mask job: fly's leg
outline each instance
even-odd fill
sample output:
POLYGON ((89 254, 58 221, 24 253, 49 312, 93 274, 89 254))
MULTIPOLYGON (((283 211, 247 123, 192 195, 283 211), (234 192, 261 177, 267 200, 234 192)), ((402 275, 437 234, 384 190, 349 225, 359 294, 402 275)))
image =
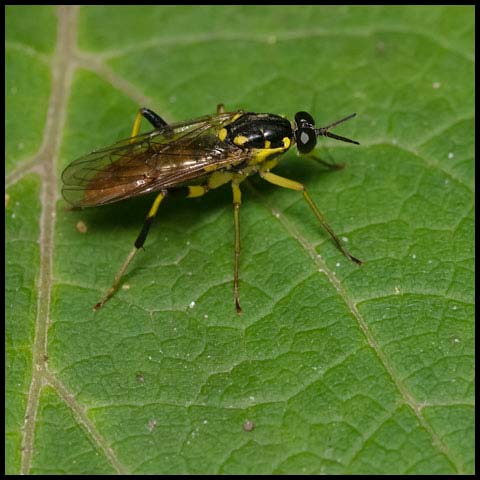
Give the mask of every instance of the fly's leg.
POLYGON ((106 302, 115 292, 128 266, 140 248, 142 248, 147 236, 151 225, 155 217, 161 202, 167 196, 167 190, 163 190, 156 197, 144 222, 142 229, 135 242, 133 248, 127 257, 125 261, 115 276, 114 281, 112 285, 103 297, 94 307, 94 311, 96 311, 102 307, 106 302))
POLYGON ((159 129, 163 128, 168 127, 167 122, 161 118, 158 114, 147 108, 140 108, 136 116, 132 130, 131 137, 131 142, 133 142, 135 137, 138 135, 142 118, 144 118, 149 121, 149 122, 155 129, 159 129))
POLYGON ((210 187, 206 184, 202 184, 204 185, 199 185, 189 186, 185 188, 189 190, 188 191, 186 197, 189 198, 195 198, 201 196, 202 196, 208 192, 209 188, 210 187))
POLYGON ((344 168, 346 164, 342 163, 338 164, 328 162, 312 154, 308 154, 307 157, 315 161, 316 162, 321 164, 330 170, 340 170, 344 168))
POLYGON ((212 187, 208 182, 204 184, 181 187, 174 188, 169 191, 173 194, 179 194, 183 195, 187 198, 194 198, 202 196, 206 194, 210 189, 216 187, 212 187))
MULTIPOLYGON (((141 231, 134 244, 134 248, 130 252, 125 261, 115 276, 113 284, 100 301, 94 307, 94 311, 98 311, 115 292, 126 270, 140 248, 143 247, 151 225, 158 211, 160 204, 167 195, 167 190, 162 190, 157 196, 146 218, 141 231)), ((224 175, 211 176, 207 184, 188 186, 172 190, 172 192, 184 192, 187 198, 193 198, 201 196, 207 193, 210 188, 215 188, 228 181, 232 178, 232 174, 229 173, 224 175)))
POLYGON ((228 172, 214 172, 209 178, 206 184, 183 187, 178 190, 185 191, 187 198, 192 198, 202 196, 210 190, 216 188, 225 183, 231 180, 233 197, 234 215, 234 229, 235 233, 234 240, 234 300, 237 313, 243 313, 239 301, 239 293, 238 278, 239 266, 240 244, 240 236, 239 213, 241 202, 241 192, 239 184, 245 178, 240 176, 234 177, 232 173, 228 172))
POLYGON ((315 215, 323 227, 330 235, 342 253, 350 260, 361 266, 363 262, 350 254, 341 244, 337 236, 326 221, 323 215, 319 210, 306 190, 304 185, 300 183, 277 175, 270 172, 260 171, 260 176, 267 181, 278 186, 302 192, 303 196, 313 211, 315 215))
POLYGON ((147 108, 140 108, 136 116, 132 130, 131 137, 132 139, 137 136, 140 129, 141 120, 144 118, 148 120, 154 128, 159 129, 168 126, 167 122, 161 118, 161 117, 151 110, 147 108))
MULTIPOLYGON (((147 216, 141 231, 135 242, 134 247, 131 251, 120 269, 116 275, 113 284, 103 297, 94 307, 94 311, 100 309, 105 303, 115 292, 128 266, 133 259, 137 252, 143 245, 145 241, 151 224, 158 210, 161 201, 165 198, 167 191, 166 190, 159 192, 147 216)), ((142 118, 146 119, 157 129, 168 127, 167 122, 154 112, 147 108, 141 108, 137 113, 132 130, 130 142, 132 143, 139 132, 142 118)))
POLYGON ((234 229, 235 233, 234 240, 234 298, 236 310, 237 313, 242 313, 242 310, 239 301, 238 273, 239 269, 240 241, 240 231, 239 214, 241 203, 241 191, 239 185, 239 181, 234 179, 232 182, 233 201, 234 213, 234 229))
POLYGON ((166 121, 164 120, 157 114, 153 111, 147 108, 142 108, 139 110, 139 114, 149 121, 154 128, 159 129, 168 125, 166 121))

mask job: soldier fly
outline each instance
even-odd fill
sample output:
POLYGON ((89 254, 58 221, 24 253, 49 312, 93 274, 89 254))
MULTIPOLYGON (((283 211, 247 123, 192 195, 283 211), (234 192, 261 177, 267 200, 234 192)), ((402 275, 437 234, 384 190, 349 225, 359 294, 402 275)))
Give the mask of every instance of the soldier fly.
MULTIPOLYGON (((115 277, 112 285, 98 303, 94 306, 94 310, 101 308, 117 289, 125 271, 139 249, 143 246, 152 223, 162 202, 170 192, 180 192, 189 198, 199 197, 224 184, 231 183, 234 212, 234 301, 237 313, 241 312, 239 297, 238 276, 240 248, 240 233, 239 214, 241 202, 240 184, 249 176, 257 173, 265 180, 275 185, 300 192, 321 224, 330 235, 341 252, 350 260, 361 266, 362 262, 347 251, 314 203, 303 184, 270 172, 277 164, 280 156, 296 144, 300 154, 309 154, 315 148, 318 137, 323 136, 359 145, 356 141, 332 133, 330 129, 356 116, 352 114, 324 127, 316 128, 312 115, 303 111, 296 113, 294 122, 275 114, 238 111, 226 112, 221 104, 217 106, 217 113, 182 122, 169 124, 149 108, 141 108, 137 114, 130 138, 120 141, 109 147, 97 150, 72 162, 62 173, 63 186, 62 193, 66 201, 78 208, 98 206, 157 191, 155 198, 133 247, 115 277), (143 117, 155 128, 151 132, 139 134, 140 124, 143 117)), ((317 160, 332 168, 340 168, 321 160, 317 160)))

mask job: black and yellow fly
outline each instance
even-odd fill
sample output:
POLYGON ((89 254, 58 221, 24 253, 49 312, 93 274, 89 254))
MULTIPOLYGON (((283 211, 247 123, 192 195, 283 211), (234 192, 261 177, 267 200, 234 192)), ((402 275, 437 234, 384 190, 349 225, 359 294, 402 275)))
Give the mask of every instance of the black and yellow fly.
MULTIPOLYGON (((241 202, 240 184, 250 175, 257 173, 265 180, 278 186, 301 192, 317 218, 330 235, 342 253, 349 259, 358 264, 362 263, 345 249, 301 183, 274 174, 269 171, 277 165, 279 157, 296 144, 300 154, 309 154, 315 148, 319 135, 355 144, 359 143, 333 133, 329 130, 355 116, 355 113, 324 127, 317 129, 311 115, 306 112, 297 112, 294 122, 275 114, 238 111, 225 113, 223 105, 218 105, 216 114, 182 122, 169 124, 151 110, 144 108, 140 109, 135 120, 131 137, 106 148, 97 150, 72 162, 62 173, 63 195, 66 201, 78 208, 98 206, 153 192, 158 192, 131 251, 115 277, 113 284, 99 302, 94 306, 94 310, 100 309, 116 290, 125 271, 137 252, 144 244, 151 224, 161 203, 169 192, 179 191, 189 198, 198 197, 230 181, 233 194, 234 218, 234 298, 236 310, 240 314, 238 275, 240 247, 239 213, 241 202), (142 117, 148 120, 154 127, 153 132, 138 134, 142 117)), ((332 168, 340 167, 316 159, 332 168)))

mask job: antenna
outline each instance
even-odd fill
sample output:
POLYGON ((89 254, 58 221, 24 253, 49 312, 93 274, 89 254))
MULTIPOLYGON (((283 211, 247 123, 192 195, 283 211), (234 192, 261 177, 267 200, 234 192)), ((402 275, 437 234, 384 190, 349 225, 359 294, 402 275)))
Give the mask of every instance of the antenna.
POLYGON ((343 123, 356 116, 356 113, 351 114, 325 127, 323 127, 314 130, 318 136, 324 136, 332 138, 338 140, 359 145, 359 142, 353 140, 346 137, 340 136, 330 132, 329 129, 330 129, 342 123, 343 123))

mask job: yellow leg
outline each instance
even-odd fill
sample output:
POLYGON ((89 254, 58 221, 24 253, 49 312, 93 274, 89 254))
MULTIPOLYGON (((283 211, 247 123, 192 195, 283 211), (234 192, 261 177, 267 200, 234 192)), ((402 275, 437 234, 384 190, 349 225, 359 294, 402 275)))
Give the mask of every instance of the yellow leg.
POLYGON ((190 186, 186 187, 188 190, 187 198, 195 198, 201 196, 202 196, 207 193, 209 189, 208 185, 193 185, 195 186, 190 186))
POLYGON ((217 175, 214 174, 210 176, 207 184, 186 187, 188 190, 187 198, 192 198, 204 195, 210 189, 216 188, 225 183, 231 181, 233 197, 234 217, 234 230, 235 234, 234 239, 234 300, 237 313, 243 313, 239 301, 239 287, 238 283, 240 246, 240 231, 239 214, 241 202, 241 191, 239 185, 244 179, 244 177, 227 172, 222 172, 217 175))
POLYGON ((239 301, 238 273, 239 269, 240 241, 240 233, 239 214, 241 202, 241 192, 238 181, 232 180, 233 203, 234 211, 234 228, 235 232, 234 243, 234 298, 236 310, 237 313, 242 313, 242 310, 239 301))
POLYGON ((239 183, 245 179, 240 176, 232 179, 233 174, 229 173, 215 179, 215 176, 210 177, 209 182, 204 185, 190 186, 186 187, 188 190, 187 198, 192 198, 204 195, 211 188, 216 188, 227 181, 231 181, 233 197, 234 217, 234 230, 235 234, 234 239, 234 298, 236 310, 237 313, 243 313, 239 301, 239 287, 238 283, 239 271, 240 241, 240 231, 239 214, 241 202, 241 191, 239 185, 239 183))
POLYGON ((337 236, 326 221, 323 215, 319 210, 306 190, 304 185, 298 182, 277 175, 270 172, 262 171, 260 173, 262 178, 271 183, 278 186, 302 192, 305 199, 321 224, 330 235, 342 253, 349 259, 361 266, 362 261, 351 255, 341 244, 337 236))
POLYGON ((151 224, 158 211, 160 204, 167 194, 167 191, 162 191, 157 196, 154 201, 152 206, 149 211, 144 223, 141 231, 135 242, 133 249, 132 249, 121 267, 115 277, 112 285, 100 301, 95 304, 94 311, 96 311, 102 307, 106 302, 115 292, 128 266, 131 262, 140 248, 142 248, 147 236, 151 224))
POLYGON ((133 142, 135 137, 137 136, 140 129, 140 126, 143 115, 141 110, 140 109, 136 116, 132 130, 130 142, 131 143, 133 142))

